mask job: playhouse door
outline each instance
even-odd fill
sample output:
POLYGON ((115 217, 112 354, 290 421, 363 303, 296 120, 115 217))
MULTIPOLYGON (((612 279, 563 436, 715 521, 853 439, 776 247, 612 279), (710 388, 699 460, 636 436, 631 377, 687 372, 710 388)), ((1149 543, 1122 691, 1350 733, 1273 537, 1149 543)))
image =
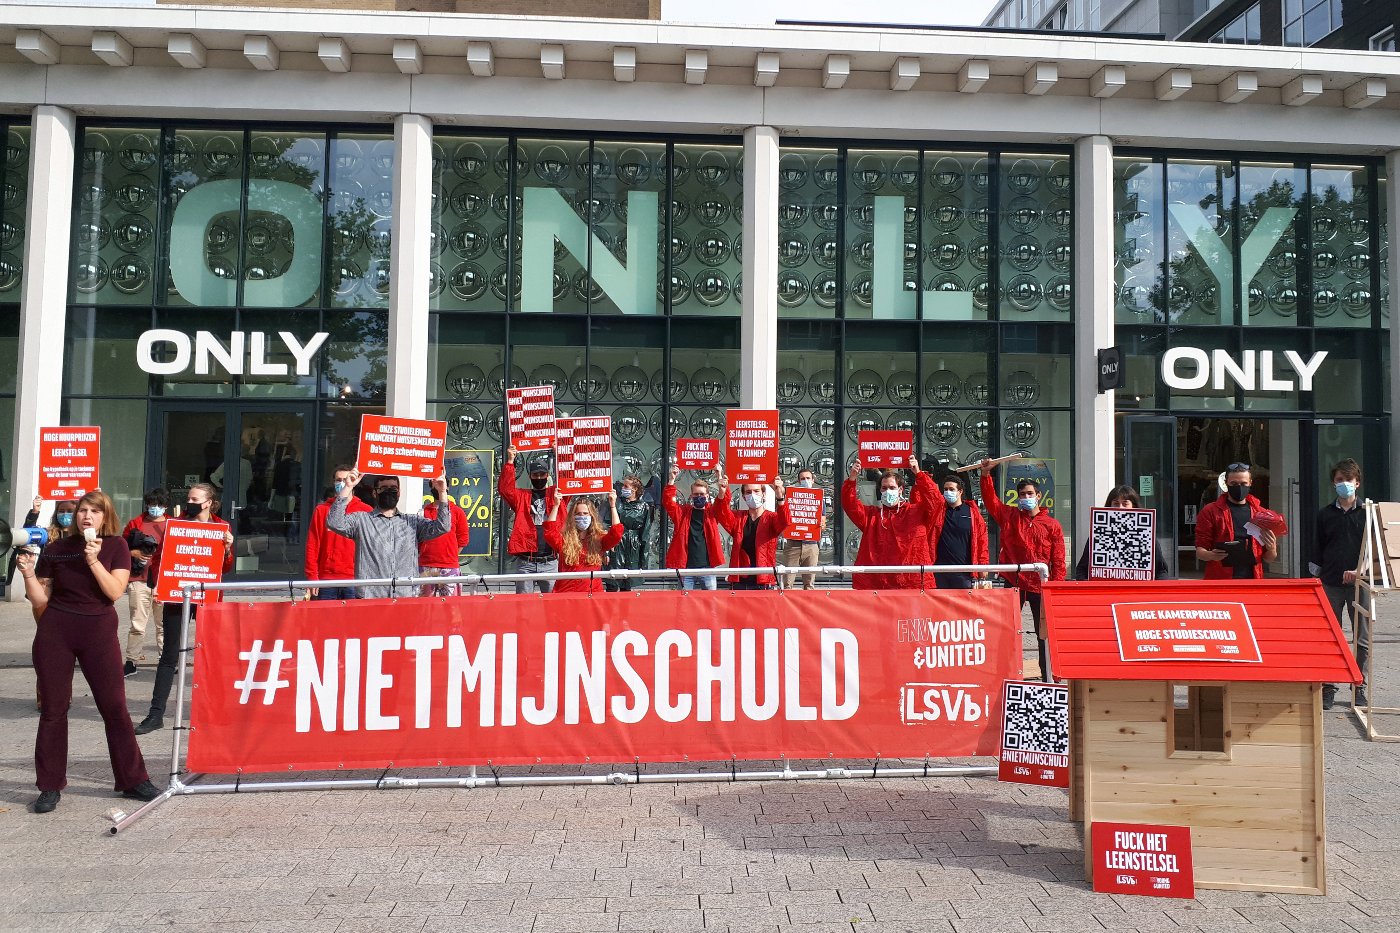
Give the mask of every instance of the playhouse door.
POLYGON ((1124 420, 1124 445, 1123 482, 1137 490, 1141 496, 1145 507, 1156 509, 1156 530, 1158 547, 1173 577, 1178 575, 1177 452, 1177 420, 1171 417, 1151 416, 1126 416, 1124 420))

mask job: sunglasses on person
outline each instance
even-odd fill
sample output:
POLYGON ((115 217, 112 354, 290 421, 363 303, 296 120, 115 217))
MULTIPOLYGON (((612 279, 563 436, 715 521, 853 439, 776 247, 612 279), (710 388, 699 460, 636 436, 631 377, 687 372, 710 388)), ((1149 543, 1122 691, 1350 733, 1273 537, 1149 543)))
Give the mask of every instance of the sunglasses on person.
POLYGON ((1250 464, 1242 462, 1235 462, 1227 465, 1227 472, 1247 472, 1251 469, 1250 464))

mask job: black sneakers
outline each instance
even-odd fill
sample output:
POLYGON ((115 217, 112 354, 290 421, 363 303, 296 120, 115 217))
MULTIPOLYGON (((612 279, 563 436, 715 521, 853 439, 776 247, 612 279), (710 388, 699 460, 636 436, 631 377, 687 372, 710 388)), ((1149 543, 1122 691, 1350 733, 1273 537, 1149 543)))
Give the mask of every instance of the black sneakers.
POLYGON ((127 659, 124 663, 123 671, 124 673, 124 677, 129 677, 137 673, 138 668, 136 664, 133 660, 127 659))
POLYGON ((135 735, 142 735, 159 730, 163 728, 163 718, 160 714, 150 713, 139 724, 135 726, 135 735))
POLYGON ((159 796, 161 792, 149 780, 145 780, 136 786, 132 788, 122 791, 122 796, 128 798, 139 800, 144 802, 148 802, 159 796))
POLYGON ((1365 707, 1369 705, 1366 691, 1365 684, 1359 684, 1354 687, 1354 692, 1353 707, 1365 707))
POLYGON ((55 810, 59 802, 61 795, 59 791, 42 791, 32 807, 33 813, 47 813, 55 810))

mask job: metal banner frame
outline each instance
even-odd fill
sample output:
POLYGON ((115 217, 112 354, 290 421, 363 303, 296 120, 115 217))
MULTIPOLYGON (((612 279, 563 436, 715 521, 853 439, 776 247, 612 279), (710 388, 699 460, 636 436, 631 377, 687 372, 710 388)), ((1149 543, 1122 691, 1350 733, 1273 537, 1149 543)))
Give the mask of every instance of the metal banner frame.
MULTIPOLYGON (((882 767, 878 759, 870 767, 793 769, 785 758, 779 770, 739 770, 733 760, 728 771, 642 772, 642 762, 635 762, 632 772, 620 771, 593 775, 549 774, 500 775, 493 767, 491 776, 480 775, 474 764, 466 777, 417 777, 383 774, 378 778, 321 779, 244 782, 240 773, 233 783, 200 783, 202 775, 185 772, 182 762, 187 669, 193 649, 190 643, 193 597, 196 592, 286 592, 295 601, 299 589, 371 585, 412 588, 445 583, 460 584, 469 593, 484 585, 565 580, 680 580, 682 576, 759 575, 791 576, 818 573, 828 576, 899 573, 920 575, 921 584, 934 573, 1036 573, 1044 581, 1049 575, 1047 564, 1034 563, 974 565, 909 565, 789 567, 783 566, 640 570, 610 570, 524 574, 470 574, 455 578, 430 577, 252 582, 185 585, 181 612, 180 659, 175 688, 169 784, 159 796, 117 819, 109 831, 114 836, 177 795, 344 789, 407 789, 431 787, 472 788, 540 785, 614 785, 697 782, 951 776, 996 776, 998 765, 930 766, 927 759, 921 767, 882 767)), ((695 591, 696 595, 713 592, 718 599, 724 591, 695 591)), ((784 591, 780 589, 773 594, 780 599, 784 591)))
POLYGON ((1384 523, 1377 503, 1367 498, 1364 503, 1366 521, 1350 607, 1353 621, 1352 640, 1353 656, 1359 646, 1358 620, 1364 618, 1367 622, 1367 664, 1362 673, 1366 686, 1366 704, 1353 705, 1352 709, 1370 741, 1400 742, 1400 734, 1383 732, 1377 728, 1378 714, 1392 715, 1400 714, 1400 707, 1373 706, 1374 684, 1371 676, 1375 667, 1373 651, 1376 641, 1375 627, 1379 619, 1378 607, 1383 601, 1400 596, 1396 586, 1400 581, 1391 578, 1389 560, 1400 559, 1400 554, 1389 555, 1384 536, 1384 523), (1368 598, 1366 607, 1361 605, 1361 595, 1364 590, 1368 598))

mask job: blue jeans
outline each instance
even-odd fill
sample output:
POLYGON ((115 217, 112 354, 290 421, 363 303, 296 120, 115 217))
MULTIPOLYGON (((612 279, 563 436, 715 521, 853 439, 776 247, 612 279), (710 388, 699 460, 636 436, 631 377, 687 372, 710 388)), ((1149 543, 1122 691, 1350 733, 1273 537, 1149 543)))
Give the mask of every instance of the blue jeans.
POLYGON ((347 600, 358 599, 359 595, 356 587, 319 587, 317 594, 312 599, 317 601, 326 600, 347 600))
POLYGON ((683 590, 691 590, 695 589, 708 590, 717 590, 717 577, 714 575, 702 575, 700 576, 682 576, 681 581, 683 590))

